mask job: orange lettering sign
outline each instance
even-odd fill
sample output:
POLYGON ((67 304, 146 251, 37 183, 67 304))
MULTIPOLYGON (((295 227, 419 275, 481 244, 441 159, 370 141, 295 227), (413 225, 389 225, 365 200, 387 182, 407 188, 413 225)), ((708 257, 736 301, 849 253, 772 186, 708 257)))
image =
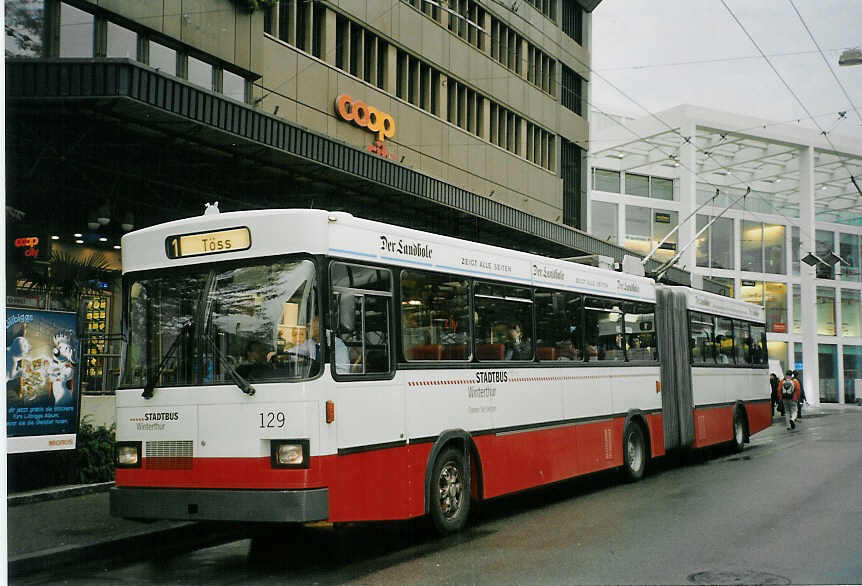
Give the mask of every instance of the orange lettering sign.
POLYGON ((377 133, 378 141, 382 142, 386 138, 391 138, 395 133, 395 122, 392 116, 360 101, 354 101, 352 97, 346 94, 340 94, 335 101, 335 109, 339 116, 346 121, 351 121, 357 125, 366 128, 370 131, 377 133))

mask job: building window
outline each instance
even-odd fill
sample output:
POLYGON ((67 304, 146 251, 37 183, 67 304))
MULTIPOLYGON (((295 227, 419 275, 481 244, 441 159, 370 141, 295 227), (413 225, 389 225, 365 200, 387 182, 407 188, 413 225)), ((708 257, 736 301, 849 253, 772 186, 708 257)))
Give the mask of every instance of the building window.
POLYGON ((295 21, 293 10, 294 6, 291 0, 279 0, 277 7, 278 11, 278 38, 283 41, 288 43, 293 44, 295 37, 295 33, 294 29, 295 21))
POLYGON ((222 83, 222 92, 225 96, 235 100, 245 102, 246 100, 246 89, 247 83, 244 77, 225 70, 222 73, 223 78, 222 83))
POLYGON ((735 282, 733 278, 729 278, 712 276, 707 278, 725 287, 727 292, 726 296, 731 298, 735 298, 735 282))
POLYGON ((84 57, 94 57, 94 39, 95 23, 93 14, 81 10, 65 3, 60 4, 60 35, 59 56, 67 58, 84 57))
POLYGON ((800 235, 800 228, 794 225, 791 229, 791 245, 792 267, 792 274, 796 276, 800 275, 800 250, 801 246, 800 235))
POLYGON ((862 378, 862 346, 854 346, 847 345, 843 346, 844 385, 845 403, 856 403, 857 391, 855 387, 856 380, 862 378))
POLYGON ((763 272, 763 257, 762 253, 763 239, 763 227, 762 223, 742 220, 741 227, 741 270, 753 272, 763 272))
POLYGON ((649 197, 649 178, 648 176, 626 173, 625 178, 625 193, 629 195, 649 197))
POLYGON ((862 301, 859 290, 841 289, 842 336, 847 337, 862 337, 862 305, 862 301))
POLYGON ((584 80, 570 68, 562 64, 561 81, 561 93, 560 100, 563 106, 579 115, 582 115, 582 97, 584 92, 583 88, 584 80))
POLYGON ((556 4, 557 0, 526 0, 526 2, 535 8, 540 13, 550 20, 556 22, 556 4))
POLYGON ((561 146, 561 156, 560 175, 563 182, 563 224, 577 228, 582 228, 581 207, 581 186, 582 168, 581 164, 582 156, 580 147, 560 136, 561 146))
POLYGON ((835 289, 831 287, 821 287, 817 286, 816 292, 817 335, 836 336, 835 306, 835 289))
POLYGON ((785 263, 786 255, 785 248, 786 238, 785 234, 786 230, 784 225, 776 224, 765 224, 763 228, 763 238, 764 272, 776 274, 786 274, 786 268, 785 263))
MULTIPOLYGON (((834 250, 834 232, 823 230, 816 230, 815 239, 815 254, 820 258, 825 260, 829 253, 834 250)), ((818 263, 816 267, 816 277, 822 279, 834 279, 834 270, 833 265, 826 263, 818 263)))
POLYGON ((673 180, 656 177, 650 177, 650 183, 651 197, 657 199, 672 201, 674 197, 673 180))
POLYGON ((626 206, 625 213, 625 247, 644 256, 648 254, 652 248, 651 229, 651 221, 650 217, 652 212, 650 208, 635 206, 626 206))
MULTIPOLYGON (((480 26, 485 18, 485 11, 475 0, 449 0, 448 5, 440 3, 448 14, 448 29, 472 45, 480 49, 484 48, 483 36, 488 33, 480 26)), ((431 4, 429 1, 422 4, 431 4)))
POLYGON ((591 206, 591 235, 600 240, 616 244, 618 239, 617 218, 617 204, 593 200, 591 206))
POLYGON ((793 307, 793 334, 801 334, 802 327, 801 308, 802 303, 801 300, 801 286, 796 284, 792 285, 793 307))
POLYGON ((211 90, 213 86, 213 68, 210 64, 190 56, 187 59, 187 77, 188 81, 197 85, 211 90))
MULTIPOLYGON (((719 218, 702 233, 696 243, 697 259, 697 266, 725 269, 734 269, 734 253, 733 220, 729 218, 719 218)), ((696 231, 699 232, 707 225, 711 218, 708 216, 698 215, 696 221, 696 231)))
POLYGON ((839 399, 837 380, 837 346, 833 344, 818 344, 819 389, 820 401, 826 403, 836 403, 839 399))
POLYGON ((133 31, 109 21, 107 24, 107 35, 106 56, 110 58, 114 57, 119 58, 138 59, 138 54, 137 46, 138 42, 137 33, 133 31))
POLYGON ((841 280, 845 281, 856 282, 860 282, 860 266, 859 243, 859 236, 855 234, 850 234, 840 233, 839 254, 846 263, 841 263, 840 267, 841 275, 841 280))
POLYGON ((778 333, 787 333, 788 329, 787 324, 787 284, 782 282, 765 282, 764 286, 766 321, 767 331, 778 333))
POLYGON ((561 24, 563 32, 581 46, 583 43, 583 11, 579 4, 574 0, 561 0, 561 24))
MULTIPOLYGON (((665 236, 678 224, 678 213, 674 211, 654 210, 650 208, 635 206, 626 206, 626 233, 625 247, 643 255, 647 255, 661 239, 665 236)), ((655 251, 655 258, 661 260, 669 260, 673 255, 676 248, 676 234, 655 251)))
POLYGON ((781 378, 786 370, 790 369, 790 365, 788 362, 788 346, 787 342, 775 341, 767 341, 767 351, 769 360, 777 360, 780 364, 780 373, 776 372, 775 375, 782 375, 778 378, 781 378))
POLYGON ((593 190, 615 193, 620 193, 620 174, 618 171, 614 171, 601 169, 593 169, 593 190))
POLYGON ((164 73, 172 75, 176 75, 177 69, 177 52, 173 49, 152 41, 149 42, 149 65, 154 68, 164 73))

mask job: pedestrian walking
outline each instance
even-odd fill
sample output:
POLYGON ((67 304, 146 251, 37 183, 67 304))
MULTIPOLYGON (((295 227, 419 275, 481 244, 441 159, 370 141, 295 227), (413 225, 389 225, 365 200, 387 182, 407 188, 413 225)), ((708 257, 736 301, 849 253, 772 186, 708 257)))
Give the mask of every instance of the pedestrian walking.
POLYGON ((782 405, 782 401, 779 388, 780 386, 780 382, 778 377, 775 373, 771 373, 770 376, 771 398, 772 415, 773 417, 777 406, 780 414, 783 408, 782 405))
POLYGON ((806 397, 804 388, 800 374, 798 370, 794 370, 793 375, 794 379, 798 382, 800 390, 800 396, 797 402, 797 420, 801 419, 802 415, 802 406, 806 401, 806 397))
POLYGON ((792 371, 787 371, 784 379, 781 384, 781 391, 784 408, 784 415, 788 431, 796 428, 796 419, 797 413, 794 407, 799 398, 800 392, 800 387, 798 381, 793 378, 792 371))

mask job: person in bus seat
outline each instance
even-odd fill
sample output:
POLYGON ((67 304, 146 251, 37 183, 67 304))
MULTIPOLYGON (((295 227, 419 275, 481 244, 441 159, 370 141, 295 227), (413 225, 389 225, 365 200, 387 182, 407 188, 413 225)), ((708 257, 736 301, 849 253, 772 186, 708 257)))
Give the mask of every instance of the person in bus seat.
POLYGON ((505 345, 505 351, 504 360, 529 360, 532 356, 530 344, 523 335, 521 324, 516 322, 509 328, 509 338, 505 345))
POLYGON ((717 358, 719 364, 729 364, 730 360, 727 355, 724 351, 725 350, 724 346, 728 345, 724 336, 719 334, 715 337, 716 349, 718 353, 717 358))
POLYGON ((254 372, 271 366, 271 360, 275 353, 268 350, 265 344, 257 340, 251 340, 246 346, 244 354, 244 361, 236 367, 236 372, 241 376, 245 378, 250 376, 254 372))
MULTIPOLYGON (((307 327, 307 333, 306 340, 302 343, 295 346, 294 351, 299 356, 306 356, 313 360, 315 360, 322 356, 321 340, 319 324, 319 318, 315 314, 307 327)), ((335 336, 335 357, 336 372, 339 374, 349 374, 351 370, 348 348, 340 337, 335 336)))

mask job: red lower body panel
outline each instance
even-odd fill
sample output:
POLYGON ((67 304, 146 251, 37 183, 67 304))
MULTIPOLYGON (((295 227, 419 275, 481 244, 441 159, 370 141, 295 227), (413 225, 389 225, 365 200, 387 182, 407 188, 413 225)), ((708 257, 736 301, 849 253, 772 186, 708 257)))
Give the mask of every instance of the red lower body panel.
MULTIPOLYGON (((694 448, 701 448, 719 443, 732 441, 733 435, 733 420, 735 405, 724 405, 717 407, 703 407, 694 409, 695 437, 694 448)), ((769 400, 745 403, 745 407, 748 420, 749 435, 753 435, 771 425, 771 406, 769 400)))
MULTIPOLYGON (((425 511, 425 479, 432 442, 340 455, 312 457, 309 469, 273 469, 268 458, 197 458, 190 469, 151 469, 144 460, 142 468, 116 470, 116 486, 187 488, 285 490, 328 487, 330 522, 404 519, 423 515, 425 511)), ((480 461, 483 484, 482 498, 490 498, 623 465, 622 440, 625 418, 619 418, 520 432, 479 435, 474 438, 480 461)), ((695 410, 696 448, 732 439, 733 405, 695 410)), ((661 413, 647 415, 651 456, 656 457, 664 454, 663 418, 661 413)), ((770 404, 760 402, 747 405, 749 428, 752 434, 767 427, 771 421, 770 404)))

